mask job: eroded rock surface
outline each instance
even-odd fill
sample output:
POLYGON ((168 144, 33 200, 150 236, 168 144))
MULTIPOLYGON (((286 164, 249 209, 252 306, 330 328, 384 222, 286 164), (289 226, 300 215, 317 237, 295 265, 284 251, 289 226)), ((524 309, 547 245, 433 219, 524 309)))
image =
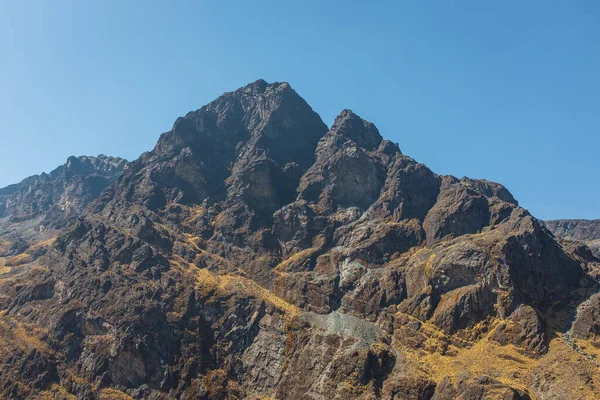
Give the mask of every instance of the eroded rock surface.
POLYGON ((101 155, 97 157, 70 157, 64 165, 60 166, 48 174, 43 174, 30 177, 17 184, 0 189, 0 218, 15 222, 29 220, 43 215, 43 225, 53 225, 63 223, 73 216, 77 216, 89 202, 95 199, 121 172, 126 164, 126 160, 101 155))
POLYGON ((600 220, 591 220, 567 219, 565 220, 552 220, 544 222, 547 227, 556 237, 560 238, 584 243, 586 245, 591 249, 596 257, 600 257, 600 220))

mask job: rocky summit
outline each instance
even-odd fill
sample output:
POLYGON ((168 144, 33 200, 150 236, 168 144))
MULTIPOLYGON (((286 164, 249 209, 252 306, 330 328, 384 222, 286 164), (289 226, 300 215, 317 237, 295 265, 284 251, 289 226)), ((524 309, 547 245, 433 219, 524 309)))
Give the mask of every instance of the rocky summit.
POLYGON ((8 399, 239 399, 600 399, 600 261, 584 243, 557 239, 544 224, 523 209, 504 186, 488 181, 439 175, 401 152, 398 145, 384 139, 374 124, 344 109, 330 128, 288 84, 258 80, 176 120, 171 130, 161 135, 154 149, 131 163, 109 158, 73 158, 55 172, 0 190, 0 229, 12 231, 0 245, 0 395, 8 399), (38 242, 28 232, 49 230, 54 233, 38 242))
POLYGON ((97 157, 70 157, 64 165, 60 166, 48 174, 45 173, 27 178, 19 183, 0 189, 0 218, 3 222, 16 223, 38 219, 40 229, 56 228, 64 225, 71 218, 80 214, 85 206, 99 195, 122 171, 127 161, 123 159, 101 155, 97 157))

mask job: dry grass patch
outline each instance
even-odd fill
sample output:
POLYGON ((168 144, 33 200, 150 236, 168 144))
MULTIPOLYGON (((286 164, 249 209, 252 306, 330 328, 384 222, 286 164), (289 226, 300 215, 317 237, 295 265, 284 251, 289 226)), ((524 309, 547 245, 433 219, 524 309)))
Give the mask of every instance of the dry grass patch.
POLYGON ((592 357, 600 364, 600 338, 595 337, 587 340, 581 339, 574 339, 575 344, 584 352, 588 355, 592 357))
POLYGON ((314 247, 311 247, 298 252, 294 254, 285 260, 278 264, 275 268, 276 271, 283 272, 287 271, 292 264, 299 261, 310 257, 320 250, 314 247))
POLYGON ((6 257, 4 260, 4 265, 10 267, 15 267, 23 265, 28 263, 32 261, 30 255, 27 253, 23 253, 18 255, 10 257, 6 257))
POLYGON ((9 355, 16 351, 27 352, 34 349, 44 354, 51 355, 54 353, 47 344, 39 338, 44 336, 48 333, 41 329, 29 324, 22 323, 10 317, 3 315, 0 318, 0 338, 2 338, 3 345, 0 348, 0 355, 9 355))
POLYGON ((40 393, 40 400, 77 400, 76 396, 68 392, 66 388, 57 384, 51 386, 50 390, 47 390, 40 393))
MULTIPOLYGON (((395 343, 395 347, 402 351, 410 362, 420 370, 426 372, 437 384, 446 377, 454 377, 464 372, 469 372, 476 376, 486 375, 506 385, 528 392, 526 378, 537 365, 539 361, 523 354, 521 350, 512 345, 501 346, 487 337, 479 340, 470 346, 457 335, 447 335, 435 325, 421 321, 423 326, 420 332, 429 336, 425 342, 423 349, 415 349, 395 343), (435 350, 442 345, 447 345, 447 350, 442 353, 435 350), (452 343, 461 343, 460 348, 452 343)), ((476 326, 470 329, 481 330, 481 326, 476 326)), ((462 332, 469 336, 468 332, 462 332)))
POLYGON ((215 290, 223 294, 238 293, 250 297, 261 299, 270 304, 290 317, 298 315, 300 311, 297 307, 291 304, 249 279, 241 276, 228 274, 224 275, 217 275, 204 268, 199 268, 194 265, 190 265, 190 270, 195 274, 196 280, 196 287, 206 290, 215 290))
POLYGON ((130 396, 118 390, 109 388, 105 388, 105 389, 100 390, 99 396, 99 400, 135 400, 130 396))
MULTIPOLYGON (((558 393, 556 398, 589 399, 600 399, 600 369, 596 363, 575 351, 565 343, 560 332, 550 341, 549 352, 540 358, 527 355, 522 349, 511 344, 501 345, 494 341, 490 337, 499 323, 507 323, 507 321, 498 319, 488 322, 483 322, 453 335, 448 335, 431 323, 419 321, 422 325, 417 334, 428 336, 420 349, 401 344, 396 337, 393 346, 402 353, 413 367, 414 372, 421 371, 438 383, 446 377, 458 377, 466 371, 474 376, 488 376, 503 384, 528 393, 532 399, 536 399, 536 393, 558 393)), ((581 349, 595 357, 600 357, 600 344, 593 341, 576 341, 581 349)))
POLYGON ((12 242, 8 241, 0 241, 0 253, 2 253, 8 250, 12 244, 12 242))

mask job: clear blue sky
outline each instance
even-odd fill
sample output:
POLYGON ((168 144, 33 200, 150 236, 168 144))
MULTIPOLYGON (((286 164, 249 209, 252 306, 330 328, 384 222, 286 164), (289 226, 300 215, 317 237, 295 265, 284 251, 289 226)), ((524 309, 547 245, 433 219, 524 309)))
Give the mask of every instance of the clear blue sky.
POLYGON ((64 162, 69 155, 95 155, 101 153, 133 159, 153 147, 160 133, 170 129, 175 118, 199 107, 221 94, 260 78, 270 81, 287 81, 317 110, 328 125, 342 108, 349 108, 377 125, 384 136, 399 143, 403 152, 425 163, 438 173, 490 179, 505 184, 522 204, 540 218, 600 218, 600 1, 584 1, 313 1, 151 1, 9 0, 0 2, 0 187, 32 174, 47 171, 64 162))

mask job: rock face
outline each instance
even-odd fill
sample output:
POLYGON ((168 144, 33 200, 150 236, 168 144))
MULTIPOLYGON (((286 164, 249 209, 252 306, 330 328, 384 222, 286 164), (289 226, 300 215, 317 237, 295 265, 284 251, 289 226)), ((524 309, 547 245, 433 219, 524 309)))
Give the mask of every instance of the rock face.
POLYGON ((97 157, 70 157, 64 165, 60 166, 48 174, 43 174, 29 177, 19 183, 0 189, 0 218, 6 219, 10 222, 21 222, 43 216, 43 224, 61 225, 72 217, 79 215, 85 206, 99 195, 121 172, 126 164, 126 160, 102 155, 97 157))
POLYGON ((69 157, 66 163, 58 167, 51 172, 29 177, 19 183, 0 189, 0 267, 3 263, 1 257, 15 257, 26 254, 18 264, 33 261, 48 246, 40 245, 57 236, 59 230, 66 226, 80 215, 88 204, 99 196, 116 178, 123 170, 127 162, 123 159, 100 155, 96 157, 69 157), (32 252, 25 253, 30 249, 36 249, 32 252))
POLYGON ((546 331, 543 322, 537 312, 531 306, 522 305, 513 312, 507 322, 500 324, 492 338, 504 345, 511 343, 533 353, 540 354, 544 354, 547 350, 547 342, 546 331))
POLYGON ((559 238, 581 242, 587 245, 594 253, 598 257, 600 257, 600 220, 591 220, 567 219, 565 220, 552 220, 544 222, 546 226, 555 236, 559 238))
MULTIPOLYGON (((557 242, 544 225, 522 208, 504 186, 489 181, 438 175, 401 152, 397 144, 384 140, 375 126, 345 109, 328 130, 314 110, 286 83, 269 84, 260 80, 218 99, 176 121, 172 129, 161 136, 155 148, 127 166, 76 220, 69 222, 47 251, 25 274, 0 276, 0 334, 5 345, 0 352, 0 393, 7 398, 152 399, 309 398, 464 399, 597 398, 600 381, 594 356, 561 339, 562 332, 573 330, 571 314, 596 291, 597 260, 590 253, 557 242)), ((578 323, 582 338, 592 342, 598 325, 578 323)), ((14 242, 3 251, 20 251, 14 242)))
MULTIPOLYGON (((5 279, 28 271, 38 258, 46 253, 53 239, 58 235, 58 231, 77 218, 91 201, 98 197, 100 193, 110 185, 122 171, 126 164, 126 160, 118 158, 101 155, 97 157, 69 157, 66 163, 49 173, 29 177, 19 183, 0 189, 0 269, 4 274, 5 279)), ((6 297, 8 293, 0 293, 0 298, 6 297)))

